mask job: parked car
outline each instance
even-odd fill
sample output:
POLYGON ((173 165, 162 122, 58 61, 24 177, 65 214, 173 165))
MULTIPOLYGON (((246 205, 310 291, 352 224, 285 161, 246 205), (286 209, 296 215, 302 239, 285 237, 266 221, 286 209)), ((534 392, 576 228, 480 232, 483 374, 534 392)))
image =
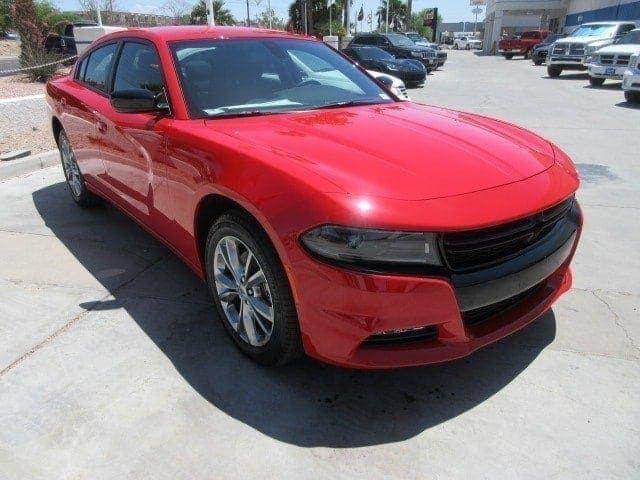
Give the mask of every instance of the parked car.
POLYGON ((539 44, 534 47, 531 54, 531 58, 535 65, 539 66, 545 62, 550 48, 553 43, 561 38, 565 38, 566 34, 557 34, 553 33, 545 37, 543 41, 539 44))
POLYGON ((367 46, 351 46, 342 51, 364 68, 390 74, 399 78, 407 85, 414 86, 424 84, 427 73, 425 66, 418 59, 397 59, 387 52, 377 47, 367 46))
POLYGON ((146 29, 129 29, 103 36, 82 53, 71 73, 48 82, 46 90, 52 126, 71 198, 84 208, 101 198, 113 203, 175 252, 209 287, 219 320, 242 353, 263 364, 280 365, 304 353, 332 364, 363 368, 401 367, 457 359, 520 329, 542 315, 571 285, 570 263, 580 235, 582 220, 575 193, 580 181, 570 158, 556 146, 524 128, 475 114, 397 101, 347 58, 320 41, 279 32, 232 27, 161 27, 146 29), (311 78, 298 65, 305 62, 309 71, 325 73, 311 78))
POLYGON ((406 87, 403 81, 398 78, 391 75, 372 70, 367 70, 367 73, 382 83, 386 86, 401 100, 406 101, 410 100, 406 87))
POLYGON ((593 22, 583 24, 566 37, 555 42, 548 58, 547 67, 548 75, 553 78, 557 77, 565 70, 581 71, 586 70, 591 56, 599 49, 613 43, 617 39, 636 28, 635 23, 631 22, 593 22))
POLYGON ((482 49, 482 41, 474 37, 470 36, 464 36, 460 37, 454 39, 453 45, 453 49, 463 49, 467 50, 472 49, 482 49))
POLYGON ((438 51, 431 48, 417 45, 408 37, 401 33, 391 32, 389 33, 369 33, 357 34, 350 43, 348 47, 363 46, 375 46, 389 53, 399 59, 417 59, 421 61, 427 69, 427 73, 438 67, 438 51))
POLYGON ((89 21, 78 21, 66 25, 64 29, 63 35, 53 34, 48 34, 44 41, 44 48, 47 53, 54 53, 63 56, 72 56, 77 55, 76 40, 74 34, 74 29, 76 28, 90 26, 97 26, 97 23, 89 21))
POLYGON ((530 31, 526 31, 517 37, 500 40, 498 44, 498 52, 507 59, 511 59, 515 56, 524 56, 524 58, 530 58, 534 47, 542 42, 551 32, 544 30, 534 30, 530 31))
POLYGON ((599 49, 592 55, 590 63, 588 65, 589 81, 592 86, 601 86, 606 79, 614 80, 622 80, 623 74, 629 68, 631 57, 635 54, 640 53, 640 29, 635 29, 618 39, 611 45, 599 49))
POLYGON ((623 79, 622 88, 624 92, 625 98, 628 102, 640 103, 640 54, 634 54, 631 58, 628 69, 623 73, 623 79))

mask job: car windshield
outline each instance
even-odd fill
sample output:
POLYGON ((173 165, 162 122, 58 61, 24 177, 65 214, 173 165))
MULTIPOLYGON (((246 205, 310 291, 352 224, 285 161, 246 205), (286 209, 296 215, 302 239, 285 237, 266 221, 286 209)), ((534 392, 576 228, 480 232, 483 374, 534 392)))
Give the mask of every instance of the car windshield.
POLYGON ((635 30, 628 33, 622 37, 620 39, 617 43, 620 44, 640 44, 640 30, 635 30))
POLYGON ((423 42, 427 43, 427 40, 418 34, 413 33, 409 33, 405 35, 410 38, 412 41, 417 42, 423 42))
POLYGON ((612 37, 615 33, 616 29, 616 25, 606 24, 594 24, 590 25, 583 25, 577 28, 570 36, 575 37, 587 36, 604 37, 612 37))
POLYGON ((368 47, 364 48, 361 48, 357 50, 360 57, 365 60, 369 60, 392 61, 396 59, 393 56, 387 52, 379 48, 375 47, 368 47))
POLYGON ((545 38, 542 43, 548 44, 551 43, 555 42, 557 39, 561 37, 560 35, 556 34, 551 34, 546 37, 545 38))
POLYGON ((415 46, 415 43, 408 36, 400 34, 387 34, 386 37, 394 46, 406 46, 408 47, 415 46))
POLYGON ((192 115, 199 117, 210 117, 236 115, 254 115, 362 104, 379 104, 393 101, 375 82, 363 73, 352 63, 321 42, 293 39, 270 39, 247 39, 188 41, 176 43, 171 46, 175 57, 184 93, 192 115))

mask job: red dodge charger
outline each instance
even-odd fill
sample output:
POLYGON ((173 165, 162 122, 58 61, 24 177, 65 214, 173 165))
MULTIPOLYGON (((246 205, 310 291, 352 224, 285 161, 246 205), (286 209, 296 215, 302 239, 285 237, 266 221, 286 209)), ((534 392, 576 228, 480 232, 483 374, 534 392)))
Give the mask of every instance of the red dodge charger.
POLYGON ((208 284, 222 324, 241 351, 262 364, 284 364, 303 353, 339 365, 362 368, 382 368, 417 365, 459 358, 524 327, 545 312, 571 285, 570 263, 581 231, 582 216, 574 194, 580 183, 572 161, 554 144, 516 125, 478 115, 401 101, 355 63, 319 41, 275 31, 238 28, 168 27, 125 30, 99 38, 80 56, 72 72, 47 84, 47 100, 52 113, 51 126, 60 150, 64 172, 73 200, 84 208, 102 198, 114 204, 169 247, 208 284))

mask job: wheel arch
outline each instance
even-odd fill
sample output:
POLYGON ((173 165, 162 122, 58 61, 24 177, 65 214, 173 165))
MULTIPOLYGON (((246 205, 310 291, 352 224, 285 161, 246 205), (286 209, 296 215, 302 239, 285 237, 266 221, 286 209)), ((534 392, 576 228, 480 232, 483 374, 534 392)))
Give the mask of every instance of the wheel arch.
POLYGON ((51 125, 52 131, 56 144, 57 146, 60 132, 64 130, 62 123, 57 116, 53 116, 51 120, 51 125))

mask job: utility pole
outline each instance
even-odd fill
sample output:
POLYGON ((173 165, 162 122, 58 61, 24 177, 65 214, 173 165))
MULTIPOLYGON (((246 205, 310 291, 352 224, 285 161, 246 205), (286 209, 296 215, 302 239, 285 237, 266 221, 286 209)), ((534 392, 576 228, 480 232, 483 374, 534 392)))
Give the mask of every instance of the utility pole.
POLYGON ((207 0, 206 4, 207 6, 207 22, 209 26, 215 26, 215 20, 213 4, 213 0, 207 0))
POLYGON ((247 17, 246 19, 247 27, 250 27, 250 19, 249 4, 249 0, 246 0, 246 5, 247 17))
POLYGON ((405 22, 405 27, 410 25, 411 24, 412 6, 412 0, 407 0, 407 14, 405 22))
POLYGON ((389 15, 389 6, 390 0, 386 0, 386 12, 385 29, 385 33, 388 33, 389 15))
POLYGON ((345 0, 345 28, 347 37, 350 33, 350 4, 351 0, 345 0))
POLYGON ((272 17, 273 17, 270 5, 270 0, 268 0, 268 5, 269 23, 269 29, 272 29, 272 17))

